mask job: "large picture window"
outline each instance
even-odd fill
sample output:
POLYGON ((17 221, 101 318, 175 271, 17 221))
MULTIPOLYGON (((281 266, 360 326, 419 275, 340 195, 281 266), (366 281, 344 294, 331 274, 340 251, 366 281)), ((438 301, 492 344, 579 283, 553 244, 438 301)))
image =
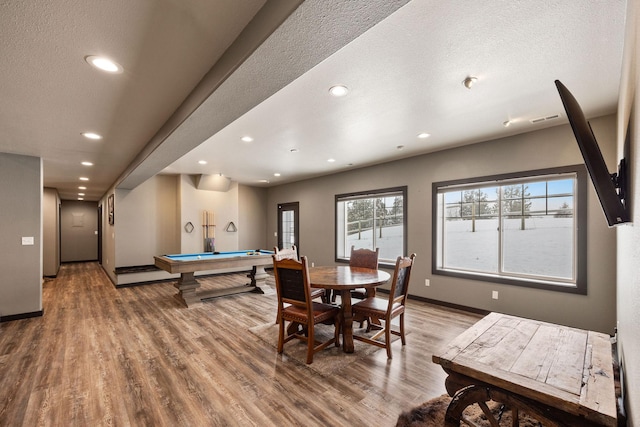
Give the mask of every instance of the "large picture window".
POLYGON ((336 260, 349 260, 351 247, 372 249, 379 248, 379 263, 394 265, 397 258, 406 254, 406 199, 407 187, 394 188, 355 193, 336 195, 336 260))
POLYGON ((504 283, 586 294, 586 173, 583 166, 574 166, 447 182, 433 183, 433 246, 433 273, 504 283))

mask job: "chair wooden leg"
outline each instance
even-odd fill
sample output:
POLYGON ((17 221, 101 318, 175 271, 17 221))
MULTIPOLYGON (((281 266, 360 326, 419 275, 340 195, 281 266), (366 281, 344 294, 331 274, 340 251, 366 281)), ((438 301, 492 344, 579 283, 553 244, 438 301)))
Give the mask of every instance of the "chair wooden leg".
POLYGON ((279 329, 278 344, 277 351, 279 354, 283 352, 284 338, 285 327, 284 326, 284 321, 279 315, 279 329))
POLYGON ((402 345, 406 345, 405 334, 404 312, 403 314, 400 314, 400 324, 399 322, 400 328, 400 334, 402 345))
POLYGON ((315 339, 314 335, 315 329, 315 324, 311 323, 307 325, 307 358, 306 363, 310 365, 313 361, 313 357, 315 344, 315 339))
POLYGON ((338 347, 340 346, 340 335, 342 328, 342 324, 340 320, 340 316, 336 316, 335 325, 335 330, 334 334, 335 342, 335 346, 338 347))
POLYGON ((388 319, 385 323, 385 345, 388 358, 388 359, 392 359, 391 340, 391 325, 389 320, 388 319))

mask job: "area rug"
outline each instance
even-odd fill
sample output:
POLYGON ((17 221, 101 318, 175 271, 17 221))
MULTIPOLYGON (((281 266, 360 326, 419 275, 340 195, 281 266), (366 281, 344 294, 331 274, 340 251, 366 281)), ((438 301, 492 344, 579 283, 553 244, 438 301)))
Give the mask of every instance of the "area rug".
MULTIPOLYGON (((285 343, 281 357, 283 361, 291 361, 305 366, 323 376, 332 375, 357 361, 369 356, 378 351, 382 351, 386 361, 386 349, 358 341, 354 341, 354 353, 346 353, 342 350, 342 346, 338 347, 332 345, 314 354, 312 364, 306 365, 306 356, 307 348, 306 343, 297 339, 285 343)), ((249 331, 274 348, 274 355, 277 349, 278 335, 278 325, 274 323, 269 323, 249 328, 249 331)), ((321 324, 316 326, 315 335, 317 341, 326 341, 333 336, 334 326, 321 324)), ((366 335, 366 329, 354 328, 354 335, 366 335)), ((400 349, 399 345, 393 344, 392 348, 396 353, 400 349)), ((399 340, 399 336, 392 336, 392 343, 399 340)), ((371 332, 370 335, 376 332, 371 332)))
MULTIPOLYGON (((430 400, 415 408, 400 415, 397 421, 396 427, 428 427, 443 426, 446 410, 452 398, 446 394, 440 396, 430 400)), ((464 414, 468 420, 478 426, 490 426, 490 422, 486 418, 484 414, 478 405, 472 405, 465 409, 464 414)), ((538 427, 542 425, 539 422, 526 414, 520 413, 519 417, 520 427, 538 427)), ((512 426, 511 411, 505 410, 500 419, 500 426, 512 426)), ((488 405, 497 418, 502 405, 495 402, 489 402, 488 405)))

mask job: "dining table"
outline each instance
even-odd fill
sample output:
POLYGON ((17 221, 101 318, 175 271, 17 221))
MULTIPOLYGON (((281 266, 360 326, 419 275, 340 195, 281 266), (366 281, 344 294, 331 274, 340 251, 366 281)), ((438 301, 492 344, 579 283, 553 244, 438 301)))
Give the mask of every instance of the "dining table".
POLYGON ((372 289, 387 282, 391 277, 389 273, 383 270, 358 267, 354 267, 346 265, 339 265, 335 266, 325 266, 311 267, 309 270, 309 278, 311 287, 339 291, 341 298, 341 308, 343 343, 343 351, 347 353, 354 353, 353 324, 351 296, 351 290, 359 288, 372 289))

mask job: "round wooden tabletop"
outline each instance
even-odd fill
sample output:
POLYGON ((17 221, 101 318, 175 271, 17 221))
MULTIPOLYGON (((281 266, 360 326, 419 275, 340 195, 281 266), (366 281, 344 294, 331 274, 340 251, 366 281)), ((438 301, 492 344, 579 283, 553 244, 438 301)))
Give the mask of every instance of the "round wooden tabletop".
POLYGON ((390 278, 390 274, 384 271, 359 267, 344 266, 325 266, 313 267, 309 269, 311 286, 316 288, 333 289, 339 290, 374 287, 387 282, 390 278))

